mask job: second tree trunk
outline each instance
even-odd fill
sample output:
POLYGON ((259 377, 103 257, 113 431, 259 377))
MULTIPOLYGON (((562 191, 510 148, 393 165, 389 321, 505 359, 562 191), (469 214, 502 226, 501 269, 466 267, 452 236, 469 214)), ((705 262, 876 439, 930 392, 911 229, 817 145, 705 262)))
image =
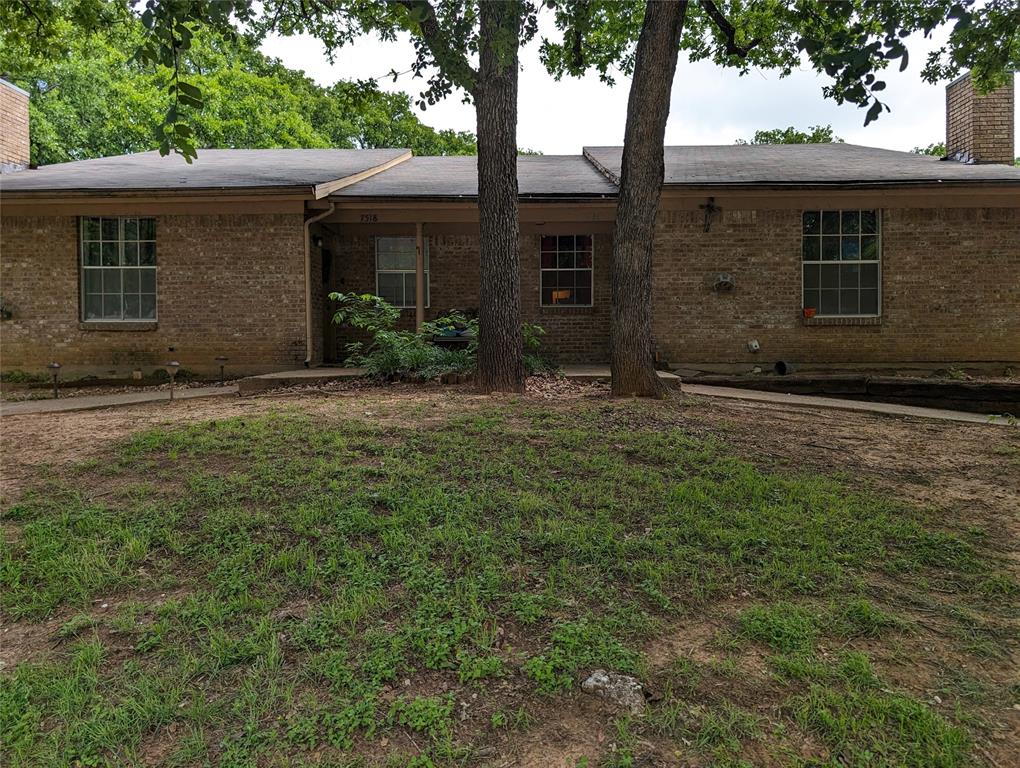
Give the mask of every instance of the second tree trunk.
POLYGON ((655 223, 664 175, 663 158, 665 126, 669 113, 671 87, 677 64, 679 45, 688 3, 672 0, 647 2, 643 25, 637 46, 633 78, 629 95, 614 242, 612 273, 612 302, 610 344, 613 395, 661 396, 664 386, 656 373, 652 329, 652 251, 655 223))

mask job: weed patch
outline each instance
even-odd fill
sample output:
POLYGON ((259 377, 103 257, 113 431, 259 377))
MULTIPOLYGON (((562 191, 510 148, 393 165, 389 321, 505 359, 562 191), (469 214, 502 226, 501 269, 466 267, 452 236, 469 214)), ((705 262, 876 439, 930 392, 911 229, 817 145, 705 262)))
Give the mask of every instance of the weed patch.
POLYGON ((820 475, 763 471, 709 437, 681 430, 644 404, 576 405, 564 410, 509 402, 401 428, 339 418, 314 419, 298 409, 140 433, 58 483, 43 483, 5 512, 14 535, 4 543, 0 565, 0 610, 13 621, 34 622, 61 615, 50 657, 3 670, 0 710, 5 765, 143 763, 151 739, 173 733, 167 764, 295 764, 322 760, 371 765, 376 754, 402 765, 450 765, 532 731, 572 706, 579 680, 598 667, 639 676, 663 694, 646 717, 608 721, 607 765, 634 765, 652 742, 660 755, 694 754, 723 766, 751 762, 780 726, 810 734, 831 764, 952 766, 967 764, 972 723, 951 722, 911 696, 884 686, 857 642, 877 644, 919 630, 907 609, 870 597, 868 579, 879 576, 921 592, 934 583, 948 605, 938 617, 961 652, 1006 653, 1013 647, 1004 624, 1017 589, 1005 565, 988 557, 984 538, 937 525, 927 513, 820 475), (686 658, 657 669, 641 652, 653 637, 739 594, 754 595, 736 617, 724 656, 700 665, 686 658), (769 722, 745 702, 719 694, 755 686, 740 658, 753 650, 767 657, 763 696, 772 698, 780 721, 769 722))

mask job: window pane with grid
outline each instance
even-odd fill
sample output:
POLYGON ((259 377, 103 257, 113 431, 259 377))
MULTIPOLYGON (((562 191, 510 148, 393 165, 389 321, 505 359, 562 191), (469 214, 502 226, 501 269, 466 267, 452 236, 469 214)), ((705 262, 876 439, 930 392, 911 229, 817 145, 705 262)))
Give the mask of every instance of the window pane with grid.
POLYGON ((541 306, 592 306, 593 239, 591 235, 544 235, 540 241, 541 306))
POLYGON ((877 210, 803 211, 802 220, 803 307, 819 316, 850 316, 877 315, 879 311, 880 218, 877 210))
MULTIPOLYGON (((377 286, 376 294, 395 307, 404 308, 416 307, 416 237, 402 237, 384 236, 375 238, 377 286)), ((425 305, 429 306, 430 302, 429 253, 426 239, 424 259, 425 263, 425 305)))
POLYGON ((155 219, 128 217, 86 217, 81 220, 82 318, 86 320, 120 321, 156 320, 156 264, 155 219))

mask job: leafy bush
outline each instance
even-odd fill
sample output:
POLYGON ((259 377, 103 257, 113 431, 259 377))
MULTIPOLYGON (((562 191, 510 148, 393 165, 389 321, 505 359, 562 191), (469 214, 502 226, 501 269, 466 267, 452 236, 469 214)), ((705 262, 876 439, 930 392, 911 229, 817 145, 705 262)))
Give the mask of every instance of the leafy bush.
MULTIPOLYGON (((373 294, 333 293, 328 297, 339 305, 332 319, 335 324, 349 326, 372 336, 369 342, 354 342, 347 345, 347 364, 365 368, 370 376, 382 378, 424 381, 438 378, 445 374, 467 374, 473 372, 476 362, 479 331, 477 319, 457 310, 423 324, 418 332, 395 330, 401 311, 373 294), (436 345, 435 338, 464 336, 469 341, 460 348, 436 345)), ((540 356, 541 338, 546 332, 539 325, 527 323, 522 326, 525 352, 525 366, 529 373, 550 370, 554 367, 540 356)))
POLYGON ((371 294, 339 293, 330 293, 329 298, 338 304, 333 317, 333 324, 345 325, 374 334, 382 330, 392 329, 400 315, 400 310, 379 297, 371 294))
POLYGON ((46 383, 50 378, 44 374, 29 372, 16 369, 0 373, 0 382, 15 384, 23 384, 46 383))

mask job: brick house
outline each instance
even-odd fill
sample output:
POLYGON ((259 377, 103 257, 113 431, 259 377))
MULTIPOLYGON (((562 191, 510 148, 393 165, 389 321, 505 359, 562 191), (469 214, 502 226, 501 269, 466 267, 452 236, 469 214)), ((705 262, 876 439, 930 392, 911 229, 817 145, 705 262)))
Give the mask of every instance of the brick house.
MULTIPOLYGON (((175 359, 191 370, 212 372, 222 354, 236 374, 342 361, 344 338, 329 322, 328 292, 376 292, 402 308, 405 327, 453 308, 476 308, 479 282, 476 166, 471 157, 414 157, 405 150, 204 150, 193 165, 152 152, 27 169, 27 96, 0 80, 0 167, 15 170, 0 177, 0 296, 11 317, 0 322, 0 366, 33 371, 56 359, 69 371, 121 373, 175 359)), ((736 372, 784 358, 806 367, 1001 367, 1020 363, 1020 169, 1013 167, 1013 86, 979 97, 966 76, 947 86, 947 160, 851 145, 669 147, 654 245, 654 342, 663 363, 736 372)), ((608 358, 609 272, 621 147, 591 147, 574 156, 524 156, 519 159, 522 315, 547 329, 546 349, 562 363, 602 362, 608 358)))

